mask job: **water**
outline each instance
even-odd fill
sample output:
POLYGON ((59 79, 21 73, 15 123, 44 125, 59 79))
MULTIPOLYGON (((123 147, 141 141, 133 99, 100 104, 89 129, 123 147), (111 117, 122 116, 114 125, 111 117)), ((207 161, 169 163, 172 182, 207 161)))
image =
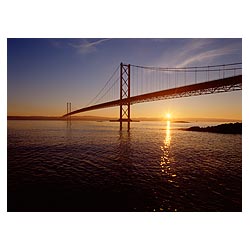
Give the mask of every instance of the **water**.
MULTIPOLYGON (((129 133, 125 131, 119 132, 119 123, 74 121, 69 128, 65 121, 8 121, 8 211, 242 211, 242 135, 230 135, 184 131, 176 128, 193 126, 194 124, 181 124, 166 122, 140 122, 131 124, 132 129, 129 133)), ((212 125, 210 124, 195 124, 196 125, 212 125)))

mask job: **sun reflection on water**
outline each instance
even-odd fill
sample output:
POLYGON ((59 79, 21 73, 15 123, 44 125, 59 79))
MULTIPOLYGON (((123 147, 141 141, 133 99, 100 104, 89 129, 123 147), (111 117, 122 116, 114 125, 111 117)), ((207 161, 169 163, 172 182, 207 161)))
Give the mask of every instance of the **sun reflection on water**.
POLYGON ((166 136, 164 142, 165 146, 169 147, 170 145, 171 138, 170 133, 170 125, 171 125, 169 120, 167 121, 166 130, 166 136))
POLYGON ((171 122, 168 120, 166 123, 166 134, 164 140, 164 144, 165 145, 161 146, 161 150, 163 151, 163 155, 161 156, 161 160, 160 164, 162 173, 166 173, 171 170, 170 165, 170 159, 169 155, 170 151, 171 135, 171 122))
POLYGON ((168 176, 167 181, 171 183, 174 182, 174 178, 176 177, 176 172, 175 174, 172 168, 173 162, 173 157, 171 154, 170 145, 171 147, 171 122, 168 120, 166 123, 166 132, 163 146, 161 146, 161 149, 163 153, 161 157, 160 165, 162 174, 168 176))
MULTIPOLYGON (((166 120, 165 135, 162 147, 161 145, 162 154, 161 158, 160 163, 161 174, 163 178, 165 183, 168 183, 169 186, 177 188, 178 186, 176 182, 176 177, 177 175, 174 168, 173 169, 174 164, 174 160, 173 156, 171 152, 171 123, 169 119, 167 122, 166 120)), ((177 208, 171 206, 167 201, 163 201, 159 209, 159 211, 177 211, 177 208)))

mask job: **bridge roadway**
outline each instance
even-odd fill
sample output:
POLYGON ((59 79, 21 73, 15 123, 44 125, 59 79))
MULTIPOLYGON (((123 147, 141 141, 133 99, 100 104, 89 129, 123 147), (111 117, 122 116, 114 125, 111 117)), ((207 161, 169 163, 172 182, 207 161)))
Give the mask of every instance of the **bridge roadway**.
POLYGON ((131 104, 154 101, 158 100, 167 99, 178 98, 188 96, 202 95, 215 93, 226 92, 236 90, 242 90, 242 75, 235 76, 221 79, 204 82, 196 84, 188 85, 170 89, 153 92, 135 96, 128 98, 120 100, 120 99, 112 101, 91 106, 79 109, 66 114, 61 117, 63 118, 72 115, 93 110, 101 109, 110 107, 119 106, 122 102, 122 104, 126 104, 130 102, 131 104))

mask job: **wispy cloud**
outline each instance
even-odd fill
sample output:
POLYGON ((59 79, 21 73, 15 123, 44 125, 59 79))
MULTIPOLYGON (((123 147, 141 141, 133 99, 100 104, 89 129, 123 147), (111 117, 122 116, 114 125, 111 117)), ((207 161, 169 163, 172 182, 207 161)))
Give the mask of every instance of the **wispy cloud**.
POLYGON ((80 39, 80 43, 79 41, 75 42, 72 42, 68 43, 69 46, 76 49, 79 53, 84 54, 95 52, 97 50, 97 46, 105 42, 110 40, 110 38, 104 38, 106 39, 102 39, 92 42, 91 42, 86 39, 80 39))
POLYGON ((208 50, 204 52, 200 52, 189 57, 185 59, 183 58, 181 63, 175 66, 178 67, 184 67, 195 63, 200 64, 200 63, 204 63, 204 65, 211 61, 213 59, 215 59, 222 56, 235 54, 235 53, 239 52, 239 49, 237 48, 232 48, 228 47, 230 48, 221 48, 208 50))
POLYGON ((162 66, 180 67, 200 65, 207 65, 220 62, 224 60, 228 60, 229 57, 234 58, 237 54, 236 58, 241 56, 241 41, 238 39, 208 39, 181 39, 179 43, 178 40, 175 40, 176 44, 171 44, 167 46, 161 58, 156 64, 160 64, 162 66))
POLYGON ((73 48, 77 53, 84 54, 92 53, 97 51, 97 47, 103 43, 108 41, 112 39, 111 38, 97 39, 83 39, 78 38, 74 39, 49 39, 50 44, 54 47, 60 49, 62 49, 73 48))
POLYGON ((64 43, 59 39, 48 39, 49 42, 53 47, 57 48, 61 48, 65 47, 64 43))

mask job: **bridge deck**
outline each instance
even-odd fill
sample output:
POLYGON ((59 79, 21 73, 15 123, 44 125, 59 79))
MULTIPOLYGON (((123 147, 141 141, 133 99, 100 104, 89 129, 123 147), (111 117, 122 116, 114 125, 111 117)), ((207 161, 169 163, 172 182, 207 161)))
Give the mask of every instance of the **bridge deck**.
POLYGON ((242 75, 237 76, 229 77, 227 78, 210 81, 185 86, 149 93, 135 96, 121 100, 120 99, 100 104, 94 105, 89 107, 83 108, 76 110, 64 115, 63 117, 67 117, 67 116, 89 111, 94 110, 117 106, 120 106, 121 102, 123 104, 129 103, 132 104, 159 100, 166 99, 177 98, 187 96, 201 95, 214 93, 225 92, 236 90, 242 90, 242 75))

